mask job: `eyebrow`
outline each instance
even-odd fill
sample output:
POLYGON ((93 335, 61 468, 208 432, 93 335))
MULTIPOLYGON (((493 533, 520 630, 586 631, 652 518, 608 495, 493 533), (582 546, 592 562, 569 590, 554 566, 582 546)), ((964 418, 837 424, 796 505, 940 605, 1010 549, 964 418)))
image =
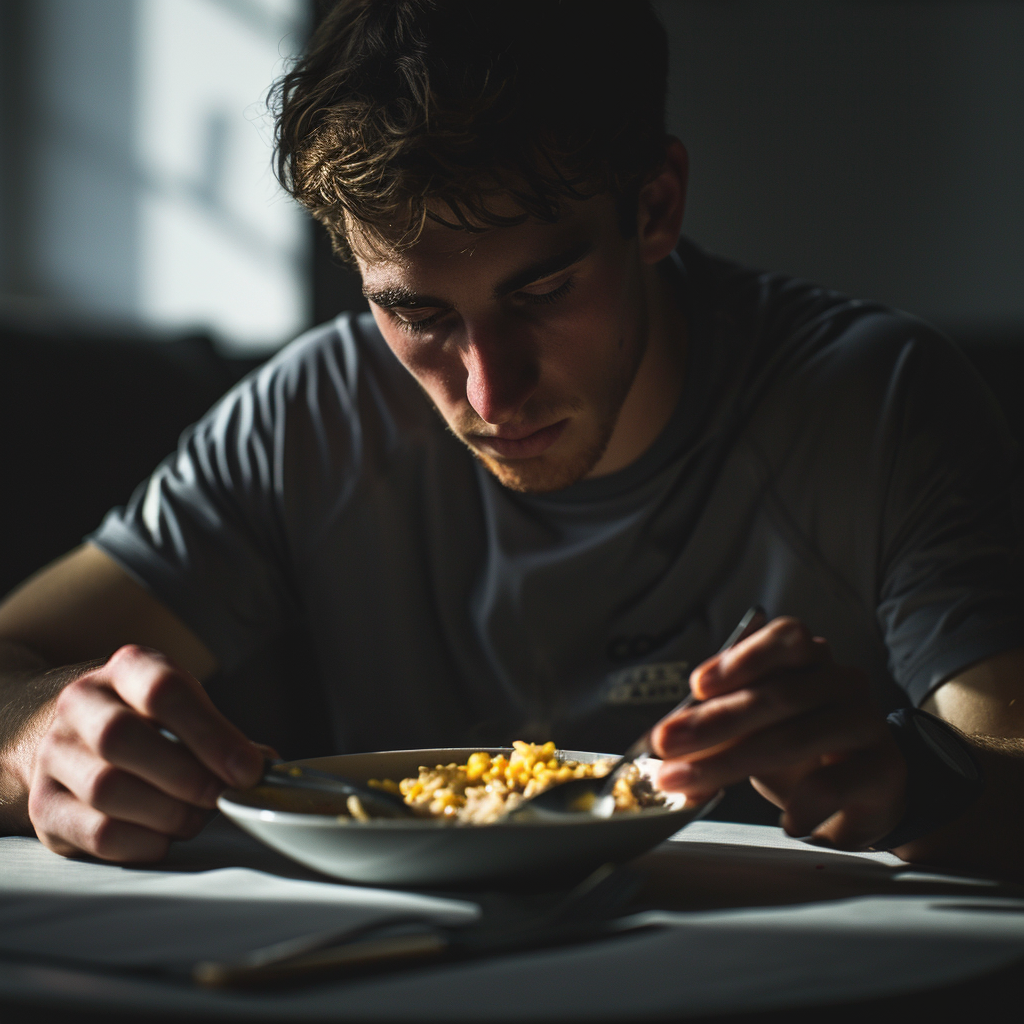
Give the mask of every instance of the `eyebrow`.
POLYGON ((433 306, 442 307, 448 305, 444 300, 412 291, 402 287, 390 287, 377 291, 369 291, 364 286, 363 295, 368 301, 382 308, 404 307, 413 308, 433 306))
POLYGON ((534 282, 562 271, 576 263, 592 251, 594 244, 590 239, 583 239, 560 253, 540 259, 503 279, 494 289, 494 297, 499 298, 534 282))
MULTIPOLYGON (((594 249, 592 240, 581 240, 561 252, 538 260, 510 274, 496 285, 493 292, 494 298, 500 298, 525 286, 566 269, 581 260, 594 249)), ((369 301, 382 308, 405 307, 409 308, 434 307, 445 307, 450 303, 437 297, 414 292, 406 288, 396 286, 374 291, 363 289, 363 295, 369 301)))

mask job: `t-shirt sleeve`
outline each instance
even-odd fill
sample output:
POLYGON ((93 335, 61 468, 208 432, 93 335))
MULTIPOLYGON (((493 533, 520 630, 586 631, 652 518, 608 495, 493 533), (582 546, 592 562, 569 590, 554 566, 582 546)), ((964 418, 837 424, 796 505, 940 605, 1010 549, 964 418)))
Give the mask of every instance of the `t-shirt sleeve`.
POLYGON ((890 654, 890 671, 916 705, 921 703, 934 688, 964 668, 997 653, 1024 645, 1024 602, 1020 568, 1019 529, 1015 509, 1019 486, 1017 448, 993 398, 968 360, 945 339, 922 327, 900 347, 882 404, 875 450, 887 453, 876 462, 886 470, 880 485, 880 515, 877 616, 890 654))
POLYGON ((301 598, 295 580, 321 521, 346 493, 358 468, 358 435, 351 416, 355 347, 345 321, 314 330, 232 389, 202 420, 184 432, 177 448, 135 492, 126 507, 112 510, 89 541, 105 552, 177 614, 210 649, 228 671, 274 638, 300 612, 301 598), (303 473, 311 460, 332 472, 303 473))

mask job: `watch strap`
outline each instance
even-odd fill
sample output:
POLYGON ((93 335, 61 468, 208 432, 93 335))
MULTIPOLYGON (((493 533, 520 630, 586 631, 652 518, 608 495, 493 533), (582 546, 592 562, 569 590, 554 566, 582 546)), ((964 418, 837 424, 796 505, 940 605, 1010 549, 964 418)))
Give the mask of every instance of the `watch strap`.
POLYGON ((887 716, 887 724, 906 762, 907 772, 905 813, 894 829, 873 844, 875 850, 892 850, 931 832, 964 813, 979 796, 984 787, 983 773, 969 746, 957 730, 941 719, 917 708, 901 708, 887 716))

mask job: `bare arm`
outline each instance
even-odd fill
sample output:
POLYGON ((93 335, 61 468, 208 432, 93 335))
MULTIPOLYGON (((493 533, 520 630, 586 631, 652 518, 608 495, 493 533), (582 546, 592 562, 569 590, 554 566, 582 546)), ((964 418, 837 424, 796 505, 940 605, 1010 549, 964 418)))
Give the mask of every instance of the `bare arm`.
POLYGON ((98 548, 86 544, 40 571, 11 593, 0 606, 0 639, 31 651, 49 667, 103 659, 128 642, 160 649, 198 679, 208 678, 217 668, 216 660, 203 643, 177 617, 98 548))
POLYGON ((0 832, 35 832, 49 847, 63 853, 86 852, 116 860, 152 859, 162 855, 170 839, 195 833, 222 786, 256 781, 262 753, 218 713, 198 682, 216 670, 216 660, 200 640, 176 616, 98 549, 86 545, 38 573, 0 604, 0 832), (163 726, 185 741, 176 745, 159 734, 163 726))

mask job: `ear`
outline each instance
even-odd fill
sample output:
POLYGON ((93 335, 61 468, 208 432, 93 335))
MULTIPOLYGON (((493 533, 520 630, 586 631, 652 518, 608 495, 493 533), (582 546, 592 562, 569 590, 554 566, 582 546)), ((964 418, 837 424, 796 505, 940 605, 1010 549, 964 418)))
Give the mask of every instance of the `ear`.
POLYGON ((667 257, 677 244, 685 209, 689 165, 687 150, 678 138, 670 137, 667 142, 664 161, 640 188, 637 215, 637 235, 641 260, 645 263, 654 264, 667 257))

